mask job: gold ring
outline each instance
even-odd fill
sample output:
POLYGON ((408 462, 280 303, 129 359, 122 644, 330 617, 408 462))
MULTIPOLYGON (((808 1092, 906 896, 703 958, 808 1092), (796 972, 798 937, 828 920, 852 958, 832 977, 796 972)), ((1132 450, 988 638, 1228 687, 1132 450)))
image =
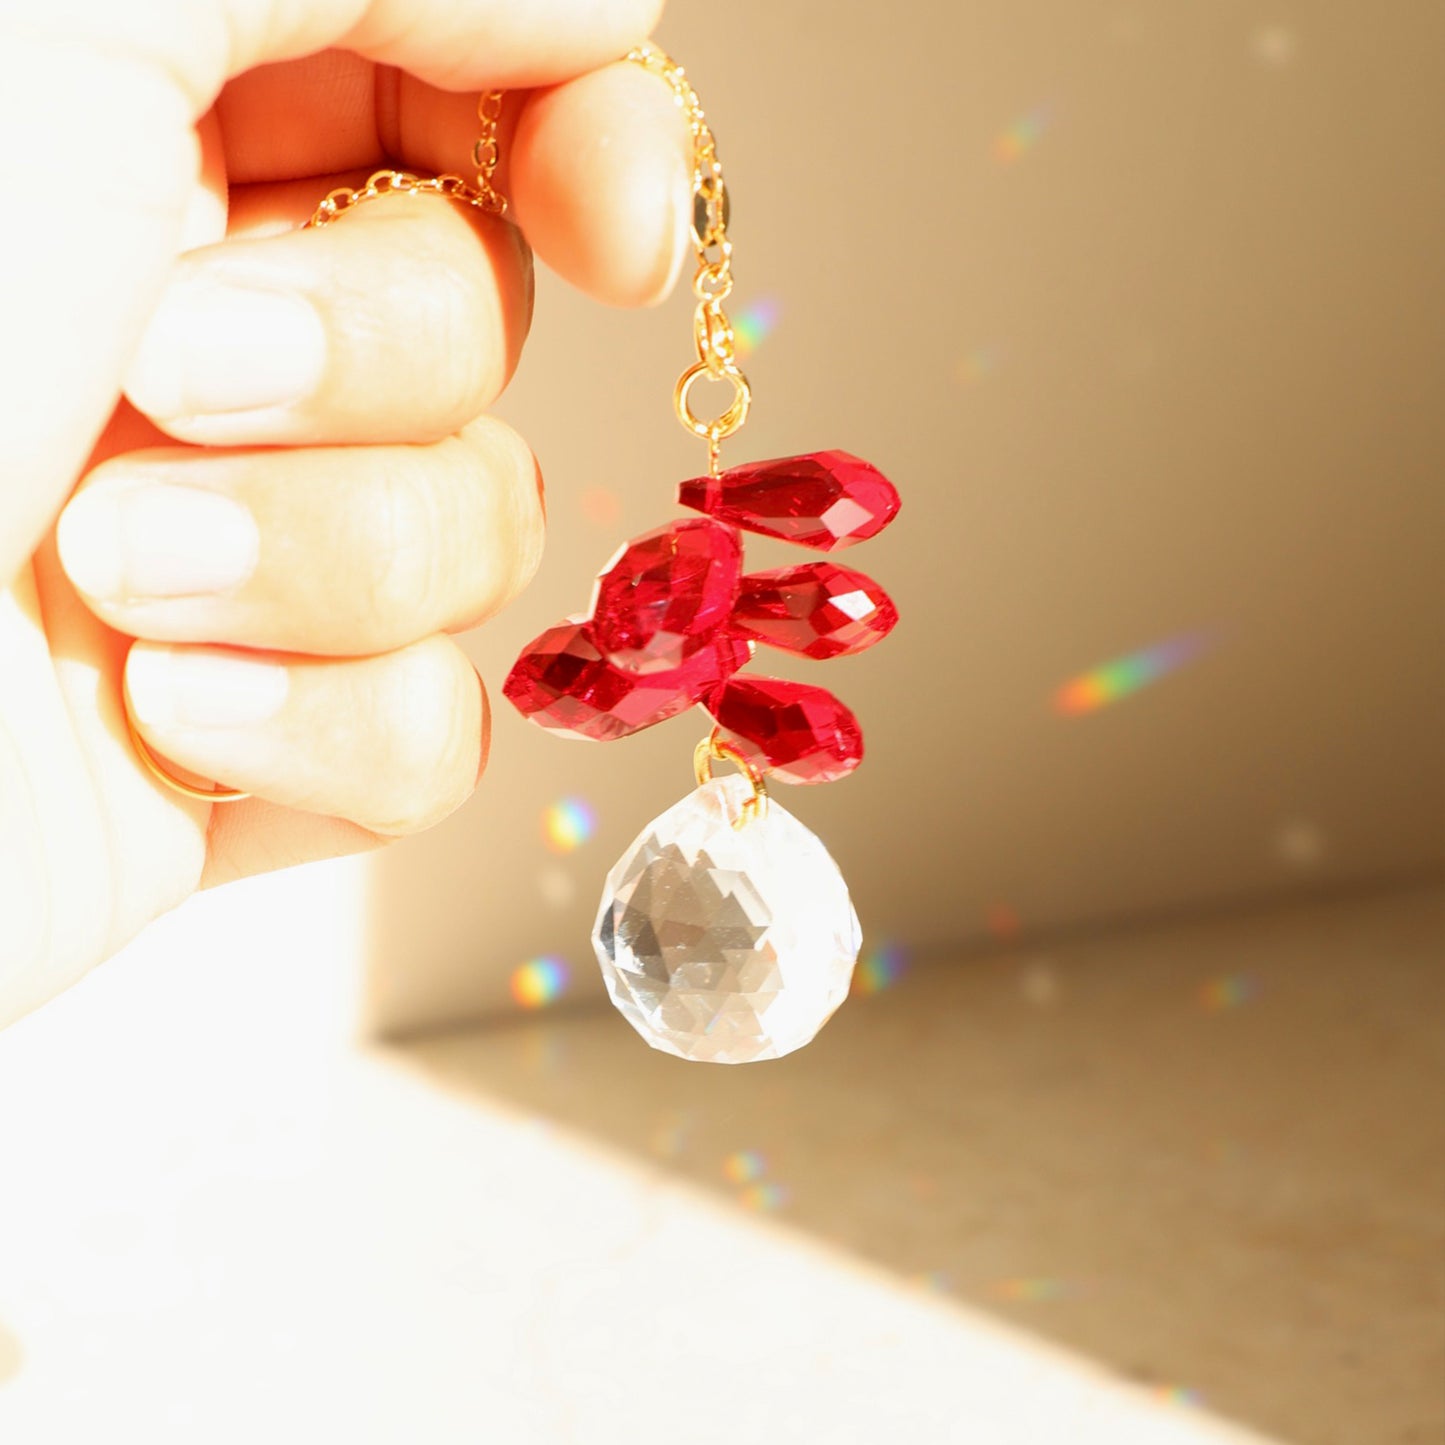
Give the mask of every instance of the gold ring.
POLYGON ((141 761, 154 777, 171 789, 189 798, 211 803, 221 803, 239 801, 252 796, 246 792, 217 785, 209 790, 194 786, 181 780, 165 768, 139 734, 129 709, 128 701, 123 697, 122 704, 127 730, 133 747, 141 761))
POLYGON ((744 801, 739 817, 732 822, 735 829, 740 829, 753 819, 766 816, 769 800, 769 796, 764 775, 735 745, 722 739, 716 726, 712 733, 697 745, 694 756, 695 776, 699 787, 713 780, 713 764, 715 760, 725 760, 733 762, 747 778, 753 790, 751 796, 744 801))
POLYGON ((704 439, 715 440, 730 436, 741 427, 746 419, 750 404, 750 385, 745 375, 734 366, 727 366, 714 373, 705 362, 698 361, 682 374, 674 388, 674 405, 677 416, 688 430, 704 439), (690 395, 693 385, 704 375, 730 383, 734 392, 732 403, 712 422, 697 417, 690 407, 690 395))

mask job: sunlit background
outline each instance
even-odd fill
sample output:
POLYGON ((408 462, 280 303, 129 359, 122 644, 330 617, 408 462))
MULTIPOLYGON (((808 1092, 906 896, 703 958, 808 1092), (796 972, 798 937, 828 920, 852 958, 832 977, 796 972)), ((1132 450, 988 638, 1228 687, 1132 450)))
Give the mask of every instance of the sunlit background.
MULTIPOLYGON (((858 658, 766 668, 836 689, 862 720, 869 757, 855 778, 784 797, 848 875, 866 936, 850 999, 814 1046, 778 1064, 711 1070, 649 1052, 606 1002, 588 939, 605 871, 643 825, 688 790, 701 713, 612 746, 564 746, 497 706, 491 769, 476 800, 423 840, 199 897, 70 995, 0 1037, 0 1441, 465 1442, 965 1442, 969 1445, 1428 1445, 1445 1437, 1445 1039, 1445 550, 1439 473, 1445 452, 1444 10, 1423 4, 1089 3, 897 9, 838 0, 675 0, 660 35, 700 88, 732 187, 736 331, 756 406, 725 462, 841 447, 877 462, 905 494, 899 522, 847 559, 883 582, 904 618, 890 641, 858 658)), ((534 339, 503 410, 536 447, 548 480, 549 554, 533 590, 468 645, 494 696, 519 647, 589 599, 592 576, 622 542, 673 517, 672 487, 706 462, 671 417, 670 386, 692 353, 686 300, 640 315, 601 311, 541 276, 534 339)), ((785 546, 749 542, 750 569, 798 560, 785 546)))

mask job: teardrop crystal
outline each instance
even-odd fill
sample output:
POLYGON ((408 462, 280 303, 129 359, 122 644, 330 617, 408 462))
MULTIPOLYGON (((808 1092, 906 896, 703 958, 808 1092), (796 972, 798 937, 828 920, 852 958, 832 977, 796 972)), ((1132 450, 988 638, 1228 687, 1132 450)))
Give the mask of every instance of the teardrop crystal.
POLYGON ((710 643, 728 618, 738 593, 742 552, 741 542, 735 529, 704 517, 681 521, 645 534, 621 548, 598 579, 592 610, 592 638, 599 649, 613 666, 646 674, 675 670, 710 643))
POLYGON ((623 738, 685 711, 751 659, 751 644, 743 639, 720 634, 676 670, 645 675, 613 667, 600 653, 585 622, 575 620, 552 628, 533 641, 514 665, 504 684, 503 693, 528 720, 561 736, 607 741, 623 738))
POLYGON ((731 525, 818 550, 830 551, 866 540, 884 529, 898 513, 901 502, 896 488, 874 465, 837 449, 731 467, 718 475, 684 481, 678 488, 678 503, 731 525))
POLYGON ((735 828, 752 790, 746 778, 733 774, 707 782, 648 825, 609 873, 592 941, 610 994, 619 1010, 652 1047, 685 1059, 732 1064, 779 1058, 809 1043, 846 996, 861 942, 859 922, 840 871, 817 837, 777 803, 770 801, 764 813, 735 828))

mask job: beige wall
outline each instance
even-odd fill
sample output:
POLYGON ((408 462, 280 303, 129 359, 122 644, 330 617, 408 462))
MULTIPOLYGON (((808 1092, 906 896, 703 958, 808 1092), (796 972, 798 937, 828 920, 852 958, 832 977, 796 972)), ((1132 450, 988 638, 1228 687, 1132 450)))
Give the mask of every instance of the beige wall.
MULTIPOLYGON (((1310 887, 1424 872, 1440 867, 1445 618, 1441 489, 1445 224, 1438 174, 1445 131, 1445 11, 1428 3, 971 5, 927 7, 675 0, 659 38, 688 65, 714 123, 733 192, 738 304, 775 296, 781 321, 747 365, 757 402, 729 462, 838 445, 876 460, 904 489, 905 510, 892 532, 845 559, 880 577, 905 614, 892 642, 861 658, 799 667, 753 664, 834 686, 864 721, 871 756, 855 779, 783 796, 840 858, 868 934, 918 948, 979 938, 998 904, 1039 932, 1310 887), (1064 718, 1050 704, 1060 682, 1110 657, 1197 628, 1217 637, 1211 653, 1152 688, 1092 716, 1064 718), (1013 162, 999 157, 998 135, 1033 114, 1043 131, 1013 162)), ((498 695, 512 656, 536 631, 587 603, 590 578, 620 541, 672 517, 671 486, 699 470, 700 450, 672 421, 668 391, 691 350, 687 301, 642 315, 603 312, 543 277, 531 350, 502 409, 534 443, 549 479, 550 552, 532 592, 471 642, 498 704, 491 771, 477 800, 435 833, 376 859, 371 886, 373 1016, 384 1028, 409 1028, 504 1007, 508 974, 521 959, 552 952, 572 962, 579 992, 598 991, 587 936, 604 871, 644 822, 687 790, 701 714, 613 746, 568 745, 523 724, 498 695), (596 806, 598 836, 566 859, 548 852, 538 820, 545 805, 572 793, 596 806), (617 523, 589 520, 581 498, 594 487, 620 496, 617 523)), ((750 566, 779 565, 784 549, 751 544, 750 566)))

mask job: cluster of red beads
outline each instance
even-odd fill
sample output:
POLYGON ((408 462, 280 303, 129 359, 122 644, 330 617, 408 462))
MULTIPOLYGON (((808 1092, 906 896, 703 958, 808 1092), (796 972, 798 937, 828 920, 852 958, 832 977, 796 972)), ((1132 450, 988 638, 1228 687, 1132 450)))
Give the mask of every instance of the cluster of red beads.
POLYGON ((871 464, 837 450, 741 466, 679 485, 678 502, 705 515, 661 528, 624 545, 598 579, 590 615, 551 628, 529 646, 508 675, 503 693, 529 720, 563 735, 602 741, 624 737, 702 703, 727 737, 756 767, 787 783, 832 781, 856 769, 863 756, 862 732, 850 709, 825 689, 780 679, 736 677, 759 643, 819 659, 857 653, 884 638, 897 622, 897 610, 879 585, 863 574, 825 561, 744 575, 739 528, 828 553, 873 537, 895 517, 900 505, 896 488, 871 464))

